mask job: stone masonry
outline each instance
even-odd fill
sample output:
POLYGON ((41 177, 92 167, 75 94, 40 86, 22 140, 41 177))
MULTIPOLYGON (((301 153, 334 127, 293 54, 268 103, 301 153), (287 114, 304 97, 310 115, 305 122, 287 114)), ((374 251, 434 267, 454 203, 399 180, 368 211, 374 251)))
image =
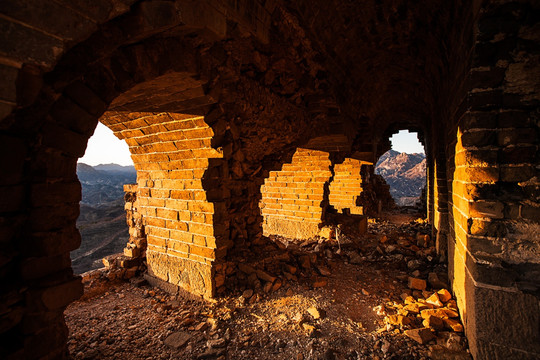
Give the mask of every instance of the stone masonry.
POLYGON ((372 164, 359 160, 350 158, 346 158, 343 163, 334 165, 334 175, 333 180, 330 184, 329 189, 329 203, 341 214, 346 208, 350 214, 359 215, 363 215, 363 211, 362 202, 360 196, 363 190, 362 185, 367 181, 364 169, 364 176, 362 176, 362 167, 372 164))
POLYGON ((539 164, 540 54, 540 7, 537 1, 412 1, 390 0, 363 2, 310 0, 284 1, 90 0, 5 0, 0 3, 0 230, 0 359, 67 359, 67 332, 62 311, 83 293, 80 277, 73 275, 69 253, 80 245, 80 235, 76 227, 81 191, 75 168, 99 120, 128 144, 137 170, 137 187, 129 187, 128 216, 132 233, 126 256, 146 255, 150 277, 200 298, 212 298, 221 292, 245 246, 256 246, 263 233, 303 238, 316 235, 329 206, 367 214, 379 201, 362 175, 362 167, 371 178, 373 171, 356 160, 355 153, 368 154, 371 163, 389 147, 388 134, 404 128, 419 131, 426 146, 428 185, 428 214, 440 257, 448 261, 450 280, 474 359, 535 359, 540 357, 540 225, 539 164))
POLYGON ((330 168, 331 164, 328 152, 299 148, 295 153, 290 164, 284 164, 281 170, 271 172, 261 189, 262 197, 260 206, 263 217, 263 235, 278 235, 298 239, 305 239, 312 238, 318 234, 323 220, 325 207, 323 205, 325 189, 332 175, 330 168))
POLYGON ((124 251, 124 255, 130 258, 145 258, 146 256, 147 242, 143 220, 141 213, 139 211, 139 203, 137 200, 137 184, 126 184, 124 187, 125 197, 124 195, 125 203, 126 219, 129 230, 129 235, 130 235, 128 243, 124 251))

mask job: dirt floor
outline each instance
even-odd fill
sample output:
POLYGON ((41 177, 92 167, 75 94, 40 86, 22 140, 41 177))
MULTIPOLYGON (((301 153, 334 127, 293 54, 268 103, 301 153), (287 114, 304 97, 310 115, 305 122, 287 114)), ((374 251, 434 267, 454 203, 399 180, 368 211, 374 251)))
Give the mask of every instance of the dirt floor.
POLYGON ((215 302, 200 302, 173 297, 135 278, 130 282, 107 282, 106 277, 88 282, 85 298, 70 305, 65 313, 70 335, 68 344, 71 356, 76 359, 380 359, 470 359, 459 320, 441 316, 441 323, 434 323, 434 316, 426 320, 425 313, 411 310, 411 306, 451 313, 455 302, 445 299, 445 305, 435 306, 429 303, 434 290, 444 287, 445 264, 440 264, 428 238, 429 226, 420 220, 414 221, 411 215, 387 214, 384 221, 370 221, 367 234, 359 235, 351 224, 344 226, 333 241, 294 243, 282 238, 273 238, 280 246, 268 245, 275 253, 264 251, 264 260, 254 259, 253 263, 275 261, 264 269, 271 269, 277 262, 288 271, 274 272, 278 280, 268 285, 248 276, 215 302), (430 280, 426 291, 410 289, 410 278, 430 280), (287 255, 287 263, 283 263, 284 247, 287 255))

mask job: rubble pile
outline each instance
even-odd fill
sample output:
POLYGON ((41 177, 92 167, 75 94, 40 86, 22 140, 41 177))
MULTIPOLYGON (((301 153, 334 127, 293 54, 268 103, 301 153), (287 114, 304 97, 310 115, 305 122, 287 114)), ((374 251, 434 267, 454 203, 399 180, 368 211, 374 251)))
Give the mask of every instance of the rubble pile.
POLYGON ((85 287, 85 292, 82 299, 87 299, 98 294, 105 292, 105 289, 109 287, 113 284, 117 284, 123 281, 132 281, 138 276, 144 273, 147 267, 144 258, 134 258, 126 256, 121 253, 110 255, 102 259, 104 267, 99 269, 89 271, 81 275, 82 277, 82 281, 85 287))
MULTIPOLYGON (((148 286, 142 278, 135 276, 127 283, 118 281, 133 274, 126 257, 121 254, 103 261, 108 267, 87 278, 86 286, 93 294, 67 308, 66 317, 71 333, 69 345, 72 355, 78 359, 109 358, 146 359, 150 358, 221 359, 243 358, 258 359, 464 359, 470 359, 456 303, 448 289, 445 265, 439 263, 435 255, 428 225, 419 220, 399 225, 378 221, 370 221, 368 234, 360 235, 357 227, 340 224, 323 229, 324 237, 301 241, 277 236, 261 238, 235 254, 239 258, 230 258, 228 263, 218 264, 226 279, 221 279, 221 295, 209 302, 188 300, 148 286)), ((144 266, 142 262, 134 271, 137 275, 144 266)))
POLYGON ((270 238, 264 238, 259 241, 259 245, 248 252, 244 252, 241 257, 216 266, 216 271, 227 276, 227 281, 223 278, 215 278, 218 283, 218 293, 237 293, 249 290, 259 296, 273 292, 290 283, 300 281, 313 287, 321 287, 327 284, 326 277, 331 274, 328 260, 333 258, 334 254, 331 248, 331 244, 326 242, 326 239, 312 240, 306 240, 299 244, 277 235, 270 238))

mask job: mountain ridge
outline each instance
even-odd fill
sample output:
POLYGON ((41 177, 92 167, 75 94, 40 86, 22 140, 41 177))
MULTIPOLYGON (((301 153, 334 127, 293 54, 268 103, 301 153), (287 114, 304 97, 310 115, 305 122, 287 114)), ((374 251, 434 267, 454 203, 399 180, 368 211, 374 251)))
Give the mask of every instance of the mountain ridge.
POLYGON ((420 196, 423 189, 426 183, 426 158, 424 154, 420 153, 401 153, 394 150, 389 150, 380 157, 375 168, 375 173, 381 175, 390 186, 390 192, 397 205, 402 206, 409 206, 414 205, 420 196))

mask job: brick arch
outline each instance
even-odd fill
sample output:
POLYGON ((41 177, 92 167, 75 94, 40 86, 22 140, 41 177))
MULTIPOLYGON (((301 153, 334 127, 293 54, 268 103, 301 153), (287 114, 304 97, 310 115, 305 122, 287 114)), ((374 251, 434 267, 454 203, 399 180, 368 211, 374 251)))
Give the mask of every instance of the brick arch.
POLYGON ((200 114, 184 110, 180 114, 201 115, 214 133, 212 148, 223 148, 223 159, 211 159, 223 165, 207 170, 210 179, 219 178, 231 194, 222 193, 230 224, 227 238, 235 244, 246 242, 259 231, 257 207, 264 178, 282 164, 281 150, 289 157, 309 139, 329 133, 332 115, 355 118, 355 130, 364 135, 355 151, 376 153, 385 146, 373 136, 376 130, 403 119, 425 126, 427 144, 439 169, 447 168, 437 193, 439 208, 444 208, 445 179, 448 193, 448 242, 451 280, 464 316, 464 323, 474 357, 538 357, 538 264, 536 235, 526 231, 538 229, 538 85, 530 81, 538 78, 537 31, 538 7, 533 1, 435 2, 378 1, 360 6, 353 2, 301 1, 275 7, 275 2, 229 2, 225 5, 210 1, 120 1, 127 6, 103 8, 119 1, 92 1, 90 7, 63 0, 51 2, 3 1, 1 24, 16 30, 0 40, 1 66, 0 118, 9 115, 0 125, 0 158, 3 165, 0 180, 0 238, 2 257, 0 272, 8 282, 0 296, 10 309, 2 315, 0 343, 10 354, 31 358, 64 356, 66 332, 61 309, 81 292, 81 287, 70 271, 68 252, 81 241, 74 225, 81 191, 75 173, 76 162, 101 115, 115 98, 140 84, 171 73, 188 72, 215 101, 200 114), (48 7, 65 15, 57 24, 38 10, 48 7), (19 4, 35 4, 38 8, 21 11, 19 4), (524 242, 531 251, 513 247, 524 242), (498 329, 498 323, 512 324, 498 329))
POLYGON ((177 286, 192 294, 211 297, 215 294, 211 265, 216 259, 220 242, 225 238, 226 226, 218 226, 213 219, 219 217, 219 205, 211 201, 219 201, 219 187, 214 186, 219 179, 209 180, 208 170, 221 164, 224 153, 212 147, 213 131, 204 120, 205 106, 212 104, 213 100, 205 95, 201 83, 186 73, 169 73, 146 82, 138 84, 115 99, 99 120, 113 131, 118 138, 123 139, 128 143, 136 170, 138 187, 137 193, 138 211, 142 217, 147 239, 146 257, 150 274, 164 281, 177 286))
MULTIPOLYGON (((17 150, 17 157, 10 160, 8 183, 2 209, 10 213, 15 225, 4 226, 15 255, 9 259, 6 276, 19 283, 14 287, 30 286, 25 298, 21 295, 15 299, 13 317, 4 339, 22 339, 12 344, 37 357, 63 353, 67 334, 62 314, 64 307, 82 294, 82 286, 70 267, 69 252, 79 246, 80 236, 75 226, 80 200, 80 186, 76 177, 76 164, 100 119, 131 145, 139 175, 139 190, 148 203, 145 210, 153 257, 150 268, 155 276, 199 295, 210 297, 224 287, 223 278, 215 274, 228 249, 236 243, 247 243, 261 232, 257 204, 264 174, 276 161, 274 154, 290 148, 309 132, 305 102, 315 103, 325 98, 306 96, 315 93, 307 83, 304 99, 288 99, 289 90, 281 90, 277 82, 272 91, 262 85, 267 79, 259 73, 269 70, 261 64, 251 64, 248 75, 239 74, 241 67, 230 61, 244 62, 227 53, 229 44, 217 42, 210 49, 200 44, 207 37, 185 36, 182 32, 162 37, 152 37, 153 32, 143 33, 151 38, 134 40, 118 38, 103 40, 106 31, 116 34, 121 20, 112 23, 66 54, 32 91, 27 92, 24 106, 5 120, 1 128, 10 129, 1 146, 17 150), (186 154, 178 148, 183 142, 199 140, 200 148, 188 149, 194 158, 171 160, 186 154), (170 179, 169 174, 181 174, 173 166, 193 166, 192 178, 170 179), (35 328, 22 330, 17 326, 26 319, 38 319, 42 324, 35 328), (162 90, 169 95, 185 94, 185 101, 169 101, 159 97, 162 90), (160 126, 189 123, 189 128, 160 130, 160 126), (188 133, 200 132, 203 138, 179 139, 188 133), (283 129, 295 135, 286 137, 278 136, 283 129), (143 128, 154 133, 136 136, 143 128), (194 197, 189 199, 169 199, 184 196, 194 197), (219 219, 219 226, 207 223, 219 219), (155 175, 166 170, 167 176, 155 175), (181 83, 191 84, 179 89, 181 83)), ((242 36, 233 45, 248 49, 241 54, 250 54, 256 41, 242 36)), ((325 132, 324 116, 319 115, 311 121, 317 131, 325 132)), ((272 76, 289 71, 282 63, 272 76)))

